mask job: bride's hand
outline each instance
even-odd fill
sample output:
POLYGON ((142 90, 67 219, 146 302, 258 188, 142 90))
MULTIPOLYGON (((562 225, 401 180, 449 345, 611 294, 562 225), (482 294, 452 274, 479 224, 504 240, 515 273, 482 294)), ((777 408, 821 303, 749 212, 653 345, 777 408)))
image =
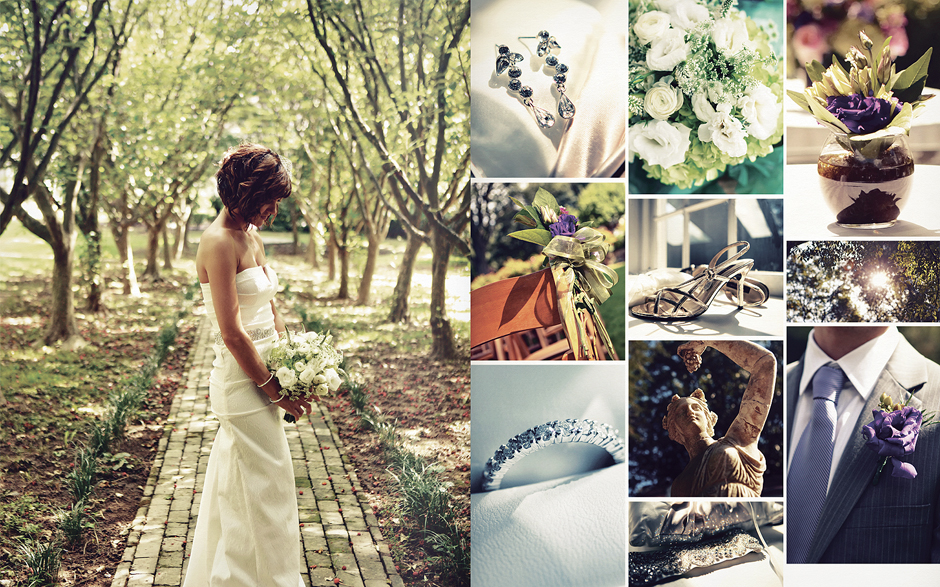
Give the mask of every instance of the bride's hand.
POLYGON ((706 341, 691 341, 678 346, 677 353, 683 360, 686 367, 690 373, 700 369, 702 362, 701 355, 707 347, 706 341))
POLYGON ((302 415, 312 413, 312 408, 310 402, 304 399, 293 400, 286 397, 275 403, 296 419, 299 420, 302 415))

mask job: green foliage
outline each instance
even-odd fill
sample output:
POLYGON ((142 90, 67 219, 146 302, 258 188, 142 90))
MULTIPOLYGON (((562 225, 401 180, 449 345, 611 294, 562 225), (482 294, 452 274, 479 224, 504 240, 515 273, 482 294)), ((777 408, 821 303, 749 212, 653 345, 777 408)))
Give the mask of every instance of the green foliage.
POLYGON ((66 476, 69 492, 74 502, 82 501, 92 493, 95 483, 97 464, 96 456, 93 447, 83 447, 77 451, 75 458, 75 466, 66 476))
POLYGON ((399 483, 398 491, 401 497, 401 504, 404 511, 414 519, 419 520, 424 531, 441 531, 446 529, 453 515, 449 492, 452 483, 443 481, 437 475, 444 470, 438 465, 423 465, 419 467, 412 467, 406 466, 390 473, 399 483))
POLYGON ((50 508, 37 500, 34 496, 27 494, 20 496, 6 504, 0 503, 0 521, 4 534, 11 538, 28 537, 37 537, 40 528, 34 523, 37 519, 49 514, 50 508))
POLYGON ((80 541, 82 533, 86 529, 94 527, 94 523, 89 519, 85 513, 86 504, 85 500, 80 500, 72 505, 71 509, 60 511, 58 518, 58 527, 69 544, 76 544, 80 541))
POLYGON ((933 241, 811 241, 792 248, 787 259, 788 296, 787 301, 787 315, 790 322, 936 322, 940 316, 938 309, 940 302, 940 243, 933 241))
POLYGON ((593 222, 595 226, 615 226, 625 213, 625 197, 623 184, 593 183, 585 186, 578 196, 577 210, 576 214, 581 222, 593 222))
POLYGON ((18 559, 26 569, 26 575, 22 576, 19 585, 26 587, 42 587, 56 585, 60 566, 61 548, 57 542, 45 542, 38 540, 23 540, 18 547, 18 559))

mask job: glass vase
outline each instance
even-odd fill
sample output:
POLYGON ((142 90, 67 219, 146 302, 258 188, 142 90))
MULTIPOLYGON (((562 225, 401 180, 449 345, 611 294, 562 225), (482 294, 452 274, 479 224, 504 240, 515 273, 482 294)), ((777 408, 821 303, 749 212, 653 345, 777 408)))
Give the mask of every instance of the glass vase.
POLYGON ((836 217, 836 223, 841 227, 873 229, 893 226, 909 198, 914 168, 913 157, 905 134, 866 140, 853 139, 847 134, 831 133, 819 157, 817 167, 823 198, 836 217))

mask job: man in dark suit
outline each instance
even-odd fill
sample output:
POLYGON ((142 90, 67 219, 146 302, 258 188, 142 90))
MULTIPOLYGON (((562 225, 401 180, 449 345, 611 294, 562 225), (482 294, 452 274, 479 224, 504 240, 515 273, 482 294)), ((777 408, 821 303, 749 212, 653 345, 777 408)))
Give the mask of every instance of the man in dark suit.
MULTIPOLYGON (((890 461, 881 473, 877 485, 871 484, 882 458, 866 446, 861 427, 872 422, 872 411, 877 409, 883 392, 902 405, 913 394, 908 405, 927 413, 940 410, 940 366, 919 354, 893 326, 828 326, 814 328, 802 359, 787 367, 788 476, 787 483, 787 563, 940 563, 940 425, 922 428, 912 455, 902 458, 918 471, 914 479, 892 477, 890 461), (838 368, 844 373, 841 392, 837 397, 828 490, 823 478, 822 506, 817 521, 810 520, 811 514, 793 508, 801 499, 806 484, 793 455, 807 452, 796 448, 814 420, 814 374, 825 366, 838 368)), ((810 453, 813 466, 817 466, 815 453, 810 453)))

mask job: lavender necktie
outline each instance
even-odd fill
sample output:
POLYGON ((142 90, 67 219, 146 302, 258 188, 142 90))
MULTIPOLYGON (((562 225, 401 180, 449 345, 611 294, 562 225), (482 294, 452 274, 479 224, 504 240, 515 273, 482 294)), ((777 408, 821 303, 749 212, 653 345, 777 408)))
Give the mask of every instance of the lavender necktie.
POLYGON ((812 379, 813 401, 813 418, 802 434, 789 469, 787 480, 787 563, 805 563, 808 556, 810 547, 826 497, 835 436, 836 407, 845 377, 843 371, 836 365, 827 365, 818 369, 812 379))

